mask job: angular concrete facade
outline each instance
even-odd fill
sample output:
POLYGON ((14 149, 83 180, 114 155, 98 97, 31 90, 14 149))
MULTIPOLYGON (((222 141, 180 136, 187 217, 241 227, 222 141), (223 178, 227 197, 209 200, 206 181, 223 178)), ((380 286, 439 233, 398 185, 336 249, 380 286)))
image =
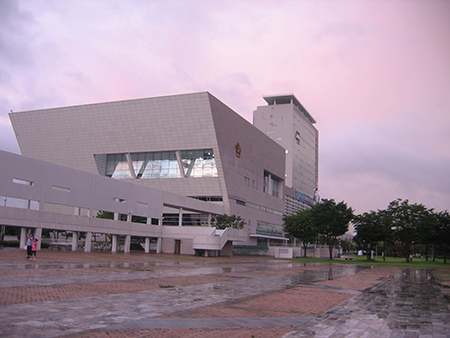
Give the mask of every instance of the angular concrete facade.
MULTIPOLYGON (((33 229, 40 245, 42 229, 72 232, 78 235, 72 237, 72 250, 79 249, 78 234, 85 233, 85 239, 82 243, 86 252, 90 252, 97 234, 107 234, 111 236, 111 252, 118 252, 119 237, 124 237, 124 253, 130 252, 131 237, 141 242, 145 239, 145 252, 152 250, 158 252, 192 254, 201 252, 207 255, 230 255, 232 242, 246 241, 244 230, 233 229, 219 230, 210 227, 182 226, 181 222, 176 226, 162 226, 163 209, 168 207, 183 211, 195 212, 214 216, 223 214, 223 206, 201 201, 167 192, 130 183, 123 180, 117 180, 27 157, 0 151, 0 226, 21 227, 21 247, 25 246, 27 231, 33 229), (95 217, 105 212, 110 214, 110 218, 95 217)), ((103 239, 101 245, 105 244, 103 239)))
MULTIPOLYGON (((10 117, 21 151, 23 155, 89 172, 120 179, 137 184, 222 205, 225 213, 242 217, 246 223, 247 244, 254 245, 265 242, 269 238, 282 240, 282 218, 284 210, 285 149, 279 145, 208 92, 197 93, 57 108, 11 113, 10 117)), ((170 210, 164 210, 167 215, 171 214, 170 210)))

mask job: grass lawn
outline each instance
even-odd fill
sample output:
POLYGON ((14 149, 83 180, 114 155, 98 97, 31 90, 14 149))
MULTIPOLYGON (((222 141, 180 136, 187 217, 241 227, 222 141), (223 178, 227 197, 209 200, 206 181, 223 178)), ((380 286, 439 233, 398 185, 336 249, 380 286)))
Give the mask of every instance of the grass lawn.
POLYGON ((352 260, 348 260, 340 259, 336 258, 332 260, 327 259, 305 258, 295 258, 296 261, 329 263, 348 264, 368 265, 379 266, 398 266, 414 268, 444 269, 450 269, 450 259, 447 259, 447 264, 443 264, 443 259, 436 259, 434 262, 430 257, 428 261, 424 258, 413 258, 412 262, 407 263, 405 258, 390 257, 386 257, 384 262, 382 257, 378 257, 372 260, 367 260, 366 256, 360 256, 344 255, 347 257, 352 258, 352 260))

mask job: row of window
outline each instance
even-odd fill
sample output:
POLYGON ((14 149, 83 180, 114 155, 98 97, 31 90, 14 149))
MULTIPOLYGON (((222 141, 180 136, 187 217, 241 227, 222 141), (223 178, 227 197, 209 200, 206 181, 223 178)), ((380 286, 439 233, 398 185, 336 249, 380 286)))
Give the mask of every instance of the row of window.
POLYGON ((202 149, 198 150, 171 151, 155 152, 107 154, 106 176, 118 179, 129 179, 133 178, 140 179, 171 178, 192 177, 190 178, 207 177, 218 177, 218 173, 213 151, 212 149, 202 149))
MULTIPOLYGON (((268 193, 278 198, 281 193, 281 188, 284 183, 284 181, 267 171, 264 171, 263 188, 263 192, 268 193)), ((251 187, 255 189, 258 189, 258 185, 257 181, 251 179, 245 176, 244 177, 244 185, 247 186, 251 187)))
POLYGON ((288 196, 285 196, 285 214, 288 215, 292 215, 296 213, 300 210, 303 210, 309 208, 308 204, 310 203, 288 196))
POLYGON ((244 185, 247 186, 248 186, 254 189, 258 189, 258 186, 257 181, 253 180, 252 180, 249 178, 244 176, 244 185))
POLYGON ((257 204, 246 201, 236 199, 236 204, 248 207, 253 209, 260 210, 265 212, 274 214, 279 216, 283 216, 283 213, 271 208, 267 207, 257 204))

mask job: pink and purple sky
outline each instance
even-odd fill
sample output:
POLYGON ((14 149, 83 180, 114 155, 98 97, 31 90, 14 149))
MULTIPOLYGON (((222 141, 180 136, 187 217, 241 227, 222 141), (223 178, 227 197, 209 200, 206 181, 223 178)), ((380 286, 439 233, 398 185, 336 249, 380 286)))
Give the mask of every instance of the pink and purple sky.
POLYGON ((401 197, 439 211, 450 208, 450 0, 372 0, 368 1, 332 0, 259 0, 146 0, 0 0, 0 150, 20 153, 8 116, 10 110, 17 111, 204 91, 208 91, 251 122, 253 110, 259 105, 265 105, 262 95, 293 93, 316 120, 320 136, 319 186, 321 197, 344 201, 358 213, 386 208, 390 201, 401 197))

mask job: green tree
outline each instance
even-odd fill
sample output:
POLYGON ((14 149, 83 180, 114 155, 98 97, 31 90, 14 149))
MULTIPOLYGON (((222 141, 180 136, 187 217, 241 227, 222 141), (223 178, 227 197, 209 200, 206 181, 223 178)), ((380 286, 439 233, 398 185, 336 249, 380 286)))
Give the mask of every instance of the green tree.
POLYGON ((429 247, 436 243, 436 232, 438 228, 438 216, 434 213, 433 209, 429 209, 427 213, 425 213, 423 217, 418 224, 417 228, 418 236, 418 242, 423 245, 424 245, 425 249, 425 257, 428 262, 428 255, 429 247))
POLYGON ((437 219, 436 226, 436 241, 440 248, 442 252, 444 259, 444 263, 446 264, 447 257, 450 251, 450 214, 446 211, 435 214, 437 219))
POLYGON ((386 210, 379 210, 378 209, 377 214, 379 218, 379 224, 382 229, 383 237, 382 241, 383 245, 383 250, 382 248, 383 256, 383 261, 385 261, 386 251, 386 246, 389 242, 389 244, 393 244, 394 240, 392 225, 393 224, 391 214, 386 210))
POLYGON ((430 211, 423 204, 409 204, 408 200, 397 199, 397 200, 391 202, 387 210, 392 218, 392 224, 395 236, 395 238, 401 242, 407 263, 410 261, 411 251, 413 243, 420 242, 421 238, 420 230, 427 227, 425 223, 429 222, 430 218, 429 219, 430 211))
MULTIPOLYGON (((381 241, 386 242, 390 228, 383 220, 382 213, 373 211, 356 216, 354 220, 355 228, 357 234, 354 238, 355 242, 366 251, 367 259, 368 260, 372 259, 372 252, 381 241)), ((384 252, 385 247, 383 247, 384 252)))
POLYGON ((240 216, 232 215, 230 216, 225 214, 223 215, 219 215, 212 220, 212 224, 218 229, 225 229, 229 227, 237 229, 241 229, 244 227, 245 223, 240 216))
POLYGON ((318 233, 318 229, 313 225, 311 217, 311 213, 310 209, 306 209, 300 211, 295 214, 290 216, 286 216, 283 218, 284 224, 284 231, 288 233, 295 238, 299 239, 302 242, 304 250, 304 256, 306 257, 308 243, 313 243, 317 237, 318 233))
POLYGON ((312 224, 317 228, 320 235, 324 236, 329 250, 330 259, 333 259, 332 252, 338 236, 344 235, 349 230, 349 223, 354 217, 353 209, 351 207, 347 207, 346 203, 342 201, 337 204, 334 199, 324 199, 319 203, 314 205, 311 209, 311 214, 312 224))

